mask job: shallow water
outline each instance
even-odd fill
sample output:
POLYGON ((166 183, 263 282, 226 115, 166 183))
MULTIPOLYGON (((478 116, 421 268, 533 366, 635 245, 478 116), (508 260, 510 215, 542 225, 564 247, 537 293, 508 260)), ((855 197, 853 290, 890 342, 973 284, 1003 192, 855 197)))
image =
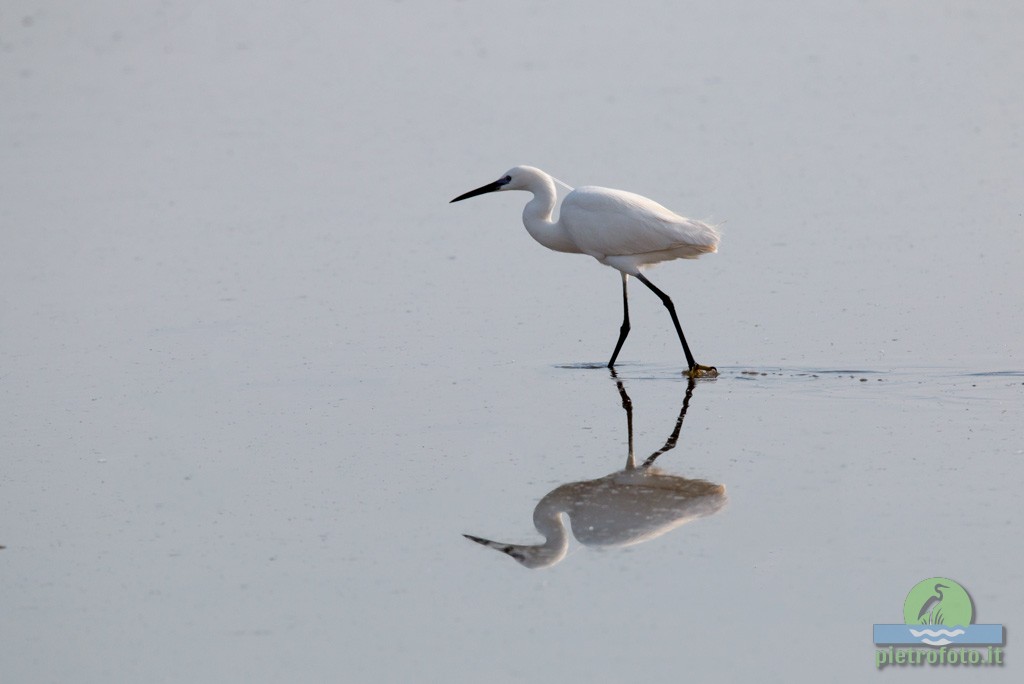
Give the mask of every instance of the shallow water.
MULTIPOLYGON (((1022 222, 1023 12, 954 2, 914 8, 871 2, 752 10, 747 3, 665 8, 565 3, 493 8, 448 4, 216 9, 193 3, 47 8, 16 2, 0 16, 0 188, 0 350, 0 424, 5 444, 0 486, 0 652, 5 681, 564 681, 642 678, 646 681, 861 681, 875 670, 872 624, 899 623, 908 589, 929 576, 953 577, 971 592, 978 622, 1007 625, 1007 664, 977 677, 1016 682, 1014 622, 1024 602, 1018 492, 1024 487, 1022 222), (726 222, 720 254, 661 266, 648 275, 674 299, 696 359, 722 372, 688 389, 680 348, 660 301, 634 286, 630 333, 615 378, 603 365, 618 335, 620 279, 590 259, 546 252, 522 230, 520 193, 446 202, 521 162, 538 165, 573 185, 602 184, 643 193, 682 213, 726 222), (533 511, 549 492, 578 515, 563 558, 534 570, 462 536, 538 545, 533 511), (630 405, 636 466, 653 454, 671 503, 628 488, 654 481, 627 468, 630 405)), ((920 667, 893 673, 902 679, 962 680, 960 668, 920 667)))

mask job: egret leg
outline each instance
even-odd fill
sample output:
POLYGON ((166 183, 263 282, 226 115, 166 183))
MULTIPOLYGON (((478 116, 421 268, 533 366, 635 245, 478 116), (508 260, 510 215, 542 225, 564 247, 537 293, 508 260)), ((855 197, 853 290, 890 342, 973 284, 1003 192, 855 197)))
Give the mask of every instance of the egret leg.
POLYGON ((652 283, 644 275, 637 273, 636 277, 657 295, 668 310, 681 343, 688 365, 688 376, 693 377, 713 377, 718 375, 717 371, 714 367, 704 366, 697 364, 689 348, 682 330, 671 298, 652 283))
POLYGON ((625 340, 628 335, 630 328, 628 305, 628 297, 627 286, 628 274, 621 273, 622 282, 623 302, 624 318, 621 326, 618 340, 611 358, 608 363, 608 368, 613 368, 618 355, 625 340))

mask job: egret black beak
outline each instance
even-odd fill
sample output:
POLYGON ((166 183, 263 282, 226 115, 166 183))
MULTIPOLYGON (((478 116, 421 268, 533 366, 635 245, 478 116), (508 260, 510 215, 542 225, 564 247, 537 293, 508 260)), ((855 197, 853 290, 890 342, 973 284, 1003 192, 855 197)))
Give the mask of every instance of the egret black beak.
POLYGON ((507 177, 470 191, 459 196, 449 202, 452 203, 467 199, 476 196, 500 190, 505 185, 510 181, 507 177))

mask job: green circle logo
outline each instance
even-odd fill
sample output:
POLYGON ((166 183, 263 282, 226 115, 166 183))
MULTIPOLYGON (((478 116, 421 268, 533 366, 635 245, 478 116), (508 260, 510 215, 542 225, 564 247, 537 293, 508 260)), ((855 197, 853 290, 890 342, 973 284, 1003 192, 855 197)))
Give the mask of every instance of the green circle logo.
POLYGON ((928 625, 967 626, 973 623, 973 605, 970 597, 963 587, 951 579, 940 577, 933 577, 920 582, 911 589, 904 603, 904 624, 913 625, 923 624, 928 625))

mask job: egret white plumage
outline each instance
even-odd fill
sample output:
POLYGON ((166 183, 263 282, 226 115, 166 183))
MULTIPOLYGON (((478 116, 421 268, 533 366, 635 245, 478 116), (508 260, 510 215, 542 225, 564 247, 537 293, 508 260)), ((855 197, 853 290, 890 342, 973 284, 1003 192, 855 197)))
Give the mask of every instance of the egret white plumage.
POLYGON ((454 198, 452 203, 494 191, 523 190, 534 194, 523 210, 523 222, 530 235, 543 246, 558 252, 586 254, 621 272, 623 298, 623 320, 615 348, 607 366, 612 369, 630 329, 627 286, 629 276, 634 276, 656 294, 668 310, 685 354, 689 377, 712 377, 718 374, 714 367, 697 364, 688 346, 671 298, 641 273, 643 268, 660 262, 682 258, 692 259, 706 253, 716 252, 720 237, 713 225, 678 215, 652 200, 630 192, 594 186, 574 188, 562 201, 557 221, 553 219, 557 198, 555 180, 542 170, 528 166, 517 166, 506 172, 500 179, 454 198))

